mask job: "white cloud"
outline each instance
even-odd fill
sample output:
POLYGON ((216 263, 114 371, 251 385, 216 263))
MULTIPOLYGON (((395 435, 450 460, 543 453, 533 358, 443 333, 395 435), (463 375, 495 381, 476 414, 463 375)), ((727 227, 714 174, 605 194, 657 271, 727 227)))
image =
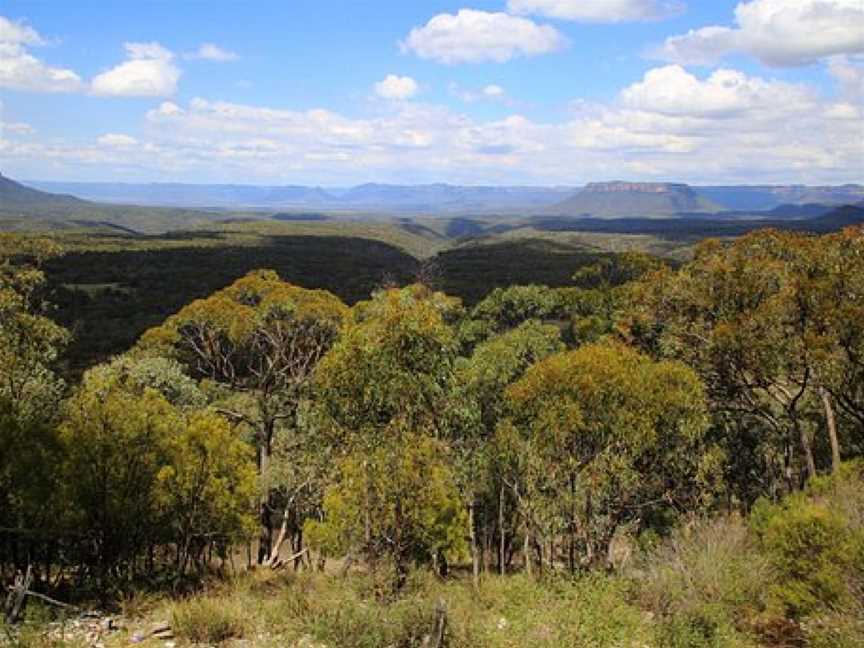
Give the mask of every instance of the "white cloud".
POLYGON ((141 97, 156 97, 173 95, 177 89, 177 83, 180 77, 180 71, 173 62, 174 54, 154 41, 150 43, 128 43, 124 45, 129 60, 93 78, 91 85, 92 92, 97 95, 106 96, 141 97))
POLYGON ((466 103, 474 103, 482 101, 501 101, 509 104, 505 89, 499 85, 495 84, 489 84, 478 89, 473 89, 465 88, 454 82, 451 82, 448 87, 449 93, 453 96, 466 103))
POLYGON ((126 134, 108 133, 99 137, 97 141, 100 145, 112 148, 126 148, 138 145, 138 140, 126 134))
POLYGON ((0 42, 5 43, 13 43, 25 45, 43 45, 44 41, 38 33, 32 28, 22 22, 14 22, 0 15, 0 42))
POLYGON ((840 87, 842 95, 852 101, 859 103, 864 103, 864 64, 860 61, 856 61, 845 56, 838 56, 831 59, 828 65, 829 71, 838 83, 840 87))
POLYGON ((239 55, 232 51, 224 49, 212 43, 202 43, 197 50, 185 54, 184 58, 192 60, 205 60, 217 62, 229 62, 239 59, 239 55))
POLYGON ((805 86, 774 81, 767 81, 757 77, 750 77, 739 71, 728 69, 717 70, 703 81, 676 64, 647 71, 642 81, 625 88, 621 93, 622 103, 629 108, 657 113, 663 115, 727 118, 755 110, 770 110, 779 106, 792 105, 800 110, 814 104, 813 92, 805 86))
POLYGON ((414 28, 400 45, 403 52, 412 52, 421 58, 434 60, 446 64, 490 62, 502 63, 519 56, 534 56, 562 49, 566 44, 565 37, 552 26, 538 24, 528 19, 512 16, 502 12, 488 12, 469 9, 460 9, 457 14, 439 14, 430 19, 424 26, 414 28))
POLYGON ((72 70, 47 65, 28 52, 27 47, 45 45, 44 41, 34 29, 20 22, 14 22, 0 15, 0 87, 33 92, 73 92, 81 90, 83 86, 81 78, 72 70))
MULTIPOLYGON (((0 117, 0 138, 3 134, 24 135, 32 135, 36 133, 36 130, 29 124, 22 122, 11 122, 5 121, 0 117)), ((0 109, 2 109, 2 104, 0 104, 0 109)))
POLYGON ((536 14, 564 20, 605 23, 660 20, 680 14, 685 8, 685 3, 673 0, 508 0, 508 10, 515 14, 536 14))
MULTIPOLYGON (((859 181, 864 147, 861 137, 862 103, 846 96, 821 94, 812 86, 751 76, 729 68, 697 76, 675 65, 650 70, 607 103, 573 102, 571 111, 563 120, 541 121, 512 110, 503 118, 483 119, 444 106, 403 100, 363 116, 351 116, 323 108, 298 110, 196 98, 186 103, 165 101, 148 111, 140 136, 109 133, 85 146, 29 137, 0 139, 5 172, 25 176, 50 166, 60 175, 130 173, 130 177, 212 182, 214 170, 231 181, 344 185, 367 181, 412 183, 441 181, 480 184, 572 184, 624 176, 634 179, 673 179, 694 183, 837 183, 859 181)), ((834 60, 838 86, 848 83, 855 60, 834 60)), ((486 97, 486 84, 472 90, 478 98, 486 97)))
POLYGON ((385 78, 374 85, 375 93, 380 97, 392 100, 405 100, 410 98, 417 94, 419 87, 416 81, 412 78, 408 76, 399 76, 392 74, 388 74, 385 78))
POLYGON ((183 111, 175 102, 165 101, 160 104, 157 108, 147 112, 147 118, 152 120, 161 117, 168 117, 177 115, 182 113, 183 111))
POLYGON ((809 64, 830 56, 864 53, 864 2, 860 0, 751 0, 737 4, 735 11, 735 27, 709 26, 667 39, 652 55, 664 60, 686 64, 711 64, 730 53, 744 53, 755 57, 767 65, 778 66, 795 66, 809 64))

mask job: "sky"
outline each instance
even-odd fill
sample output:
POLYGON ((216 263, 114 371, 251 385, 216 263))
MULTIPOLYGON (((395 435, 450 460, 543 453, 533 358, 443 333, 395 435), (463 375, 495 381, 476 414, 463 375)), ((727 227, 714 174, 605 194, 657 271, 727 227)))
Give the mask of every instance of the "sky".
POLYGON ((864 0, 499 0, 495 1, 295 0, 112 0, 1 0, 0 5, 0 172, 10 177, 35 180, 289 184, 344 186, 366 182, 549 185, 573 185, 613 179, 721 184, 799 183, 832 184, 864 181, 864 0))

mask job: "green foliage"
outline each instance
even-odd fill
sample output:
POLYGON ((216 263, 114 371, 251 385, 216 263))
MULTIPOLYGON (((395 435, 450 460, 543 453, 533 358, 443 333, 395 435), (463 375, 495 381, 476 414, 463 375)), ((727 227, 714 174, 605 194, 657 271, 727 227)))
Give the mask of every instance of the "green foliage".
POLYGON ((468 392, 480 407, 482 423, 487 430, 492 430, 505 409, 504 389, 523 374, 527 368, 551 354, 563 350, 559 331, 556 326, 544 325, 535 320, 528 320, 509 331, 493 337, 477 346, 471 357, 460 364, 459 377, 468 392))
POLYGON ((706 240, 697 248, 694 259, 676 272, 655 272, 630 292, 632 298, 622 329, 645 348, 658 355, 680 359, 698 371, 706 385, 715 421, 713 436, 727 453, 726 480, 739 499, 749 506, 758 494, 788 492, 830 462, 836 464, 844 447, 857 445, 862 423, 860 359, 864 343, 860 322, 864 313, 860 277, 864 276, 863 229, 853 227, 841 233, 822 237, 768 230, 751 233, 728 244, 706 240), (842 418, 840 431, 847 430, 845 438, 829 439, 830 419, 842 418))
POLYGON ((421 435, 403 435, 397 443, 382 444, 368 452, 348 455, 339 464, 338 475, 333 485, 326 491, 323 502, 324 522, 308 521, 306 527, 307 540, 332 555, 361 548, 372 557, 385 556, 393 560, 397 579, 404 578, 404 571, 409 561, 428 564, 439 555, 449 555, 452 559, 463 553, 466 518, 452 470, 445 460, 446 450, 442 443, 421 435))
POLYGON ((244 535, 249 526, 249 504, 255 488, 251 451, 224 420, 209 412, 186 412, 174 406, 158 391, 135 380, 134 365, 122 361, 95 368, 86 374, 82 384, 66 404, 59 430, 63 460, 60 468, 63 501, 67 503, 67 528, 76 530, 85 529, 92 548, 82 559, 104 570, 133 559, 150 546, 167 543, 177 543, 178 568, 182 571, 209 536, 223 542, 244 535))
POLYGON ((176 540, 186 560, 194 542, 214 538, 220 540, 222 559, 226 558, 230 539, 252 535, 253 523, 250 513, 257 487, 252 448, 242 440, 226 420, 207 411, 192 414, 167 442, 167 462, 157 473, 157 494, 161 512, 172 531, 171 537, 176 540))
POLYGON ((499 332, 513 328, 526 321, 554 318, 558 315, 562 304, 559 295, 556 291, 545 286, 531 285, 524 286, 517 285, 504 288, 494 288, 491 293, 472 309, 471 318, 484 324, 489 333, 499 332))
POLYGON ((660 258, 640 252, 630 251, 619 254, 605 256, 595 263, 582 268, 574 274, 573 279, 578 287, 587 290, 607 290, 637 280, 650 273, 662 269, 665 265, 660 258))
POLYGON ((526 514, 549 533, 565 519, 570 529, 580 528, 587 561, 600 560, 618 526, 635 514, 642 517, 651 509, 677 502, 687 502, 691 508, 700 501, 699 477, 702 455, 701 439, 707 424, 702 384, 692 370, 676 362, 657 362, 621 345, 587 345, 574 351, 553 355, 534 365, 507 392, 516 428, 504 423, 499 430, 500 443, 515 461, 524 463, 521 480, 526 514), (553 511, 559 512, 559 518, 549 518, 553 511))
POLYGON ((395 564, 397 585, 403 581, 407 560, 427 562, 439 553, 458 550, 465 525, 453 471, 448 464, 446 440, 458 437, 469 423, 473 412, 459 393, 455 369, 456 337, 448 321, 457 312, 460 304, 419 284, 407 288, 385 290, 353 308, 353 318, 316 372, 316 394, 331 443, 343 456, 333 483, 324 498, 325 522, 307 527, 312 539, 331 550, 361 549, 371 561, 386 554, 395 564))
POLYGON ((70 513, 70 528, 86 529, 95 549, 88 560, 102 566, 112 566, 142 550, 153 528, 158 528, 159 519, 156 492, 158 472, 167 460, 165 453, 167 441, 181 423, 179 413, 153 389, 136 396, 130 393, 108 373, 97 369, 85 376, 83 384, 66 405, 59 432, 64 452, 62 470, 65 500, 74 504, 70 513))
POLYGON ((864 498, 861 494, 862 474, 860 464, 851 464, 833 478, 816 481, 809 492, 794 495, 775 505, 763 500, 754 508, 751 523, 759 538, 762 549, 776 571, 776 578, 770 589, 775 604, 792 618, 799 619, 829 610, 838 610, 855 603, 864 589, 864 518, 859 514, 864 508, 864 498))
POLYGON ((448 435, 461 414, 452 399, 455 379, 456 335, 447 320, 458 303, 421 285, 381 291, 370 301, 357 304, 353 310, 354 318, 344 329, 339 340, 319 365, 316 375, 316 394, 335 435, 345 442, 375 443, 378 437, 420 430, 439 437, 448 435))
POLYGON ((50 527, 53 522, 52 494, 56 487, 54 472, 45 468, 57 462, 57 445, 53 425, 65 384, 54 372, 57 357, 69 338, 68 332, 47 317, 48 307, 44 300, 45 280, 41 267, 46 260, 59 254, 59 247, 44 239, 0 234, 0 527, 31 529, 50 527))

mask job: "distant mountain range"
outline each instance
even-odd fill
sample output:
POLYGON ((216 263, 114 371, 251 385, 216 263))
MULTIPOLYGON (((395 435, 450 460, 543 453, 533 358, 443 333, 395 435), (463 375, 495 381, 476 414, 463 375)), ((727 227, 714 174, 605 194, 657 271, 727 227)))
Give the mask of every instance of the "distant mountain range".
POLYGON ((855 184, 836 187, 742 187, 700 188, 677 183, 629 183, 620 181, 590 184, 583 188, 471 187, 441 184, 408 186, 375 184, 335 190, 299 186, 261 187, 234 185, 141 185, 36 183, 40 188, 30 187, 0 175, 0 231, 80 228, 118 230, 133 234, 159 233, 247 220, 311 221, 347 219, 356 220, 399 220, 405 229, 418 226, 413 219, 424 216, 445 221, 446 238, 478 235, 490 229, 511 229, 529 225, 550 229, 632 233, 661 231, 688 234, 720 235, 766 226, 825 231, 864 221, 864 187, 855 184), (767 195, 791 201, 762 210, 729 208, 728 203, 740 205, 757 196, 763 205, 767 195), (218 203, 210 207, 137 205, 136 191, 177 204, 218 203), (68 194, 84 188, 103 196, 125 197, 127 204, 88 201, 68 194), (280 208, 230 206, 245 200, 278 203, 280 208), (727 205, 705 196, 706 192, 716 198, 725 198, 727 205), (67 193, 42 191, 47 186, 67 193))
POLYGON ((11 210, 17 210, 27 214, 32 210, 38 211, 48 206, 55 209, 65 207, 74 208, 86 205, 86 201, 73 196, 54 193, 49 193, 29 187, 14 181, 0 174, 0 208, 11 210))
POLYGON ((327 188, 291 185, 267 186, 220 184, 207 185, 170 183, 135 184, 117 183, 82 183, 33 181, 25 184, 43 191, 70 195, 96 202, 192 208, 279 210, 318 210, 338 212, 365 212, 391 214, 441 214, 456 215, 489 214, 564 215, 580 217, 671 217, 681 213, 760 212, 788 205, 834 206, 864 201, 864 185, 825 186, 691 186, 673 183, 639 183, 617 182, 593 183, 581 188, 573 186, 538 187, 518 186, 466 186, 445 184, 401 185, 370 183, 348 188, 327 188))
POLYGON ((45 192, 19 183, 0 174, 0 231, 17 231, 72 229, 104 229, 135 234, 146 233, 159 233, 173 230, 193 228, 225 218, 224 212, 214 213, 201 210, 133 206, 97 203, 66 194, 45 192))
POLYGON ((574 187, 464 186, 441 184, 416 185, 366 184, 353 187, 324 189, 319 187, 232 185, 81 183, 32 181, 26 184, 45 191, 67 193, 93 201, 141 205, 228 209, 319 209, 350 212, 383 211, 390 213, 514 213, 530 209, 537 209, 562 201, 575 191, 574 187))

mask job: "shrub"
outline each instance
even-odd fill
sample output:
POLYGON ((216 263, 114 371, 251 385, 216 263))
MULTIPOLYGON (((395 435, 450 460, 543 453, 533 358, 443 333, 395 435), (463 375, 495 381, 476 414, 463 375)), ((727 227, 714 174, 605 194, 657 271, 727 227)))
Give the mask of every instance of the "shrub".
POLYGON ((657 620, 657 640, 659 645, 672 647, 746 646, 752 644, 743 629, 748 619, 764 610, 764 584, 770 581, 772 572, 768 562, 755 551, 754 542, 744 521, 736 515, 698 522, 676 529, 670 538, 642 556, 633 575, 634 596, 641 606, 650 611, 657 620))
POLYGON ((243 638, 247 624, 247 612, 239 599, 228 597, 213 597, 202 595, 176 603, 171 610, 172 628, 176 636, 195 643, 216 644, 234 638, 243 638))
POLYGON ((774 604, 790 617, 797 620, 835 610, 841 610, 860 597, 864 583, 864 499, 861 489, 863 472, 860 464, 850 464, 834 475, 814 480, 806 492, 788 498, 778 506, 761 501, 754 507, 751 524, 760 540, 761 548, 778 575, 770 589, 774 604))

